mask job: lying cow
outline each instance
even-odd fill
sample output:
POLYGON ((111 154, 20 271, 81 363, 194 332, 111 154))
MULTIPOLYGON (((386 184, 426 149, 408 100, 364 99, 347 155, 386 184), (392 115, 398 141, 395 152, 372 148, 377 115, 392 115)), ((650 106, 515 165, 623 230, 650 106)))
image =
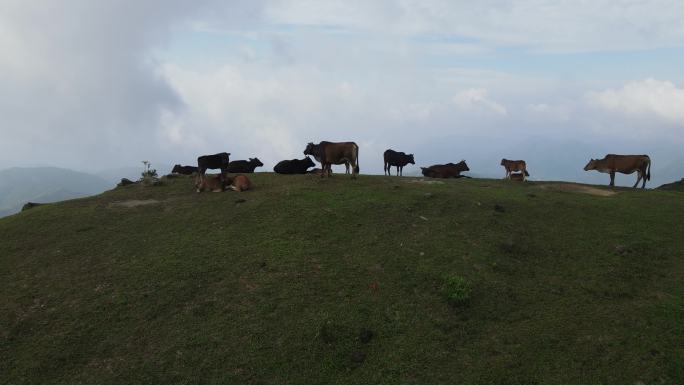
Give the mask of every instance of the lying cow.
POLYGON ((247 176, 243 175, 238 175, 234 177, 227 178, 227 183, 229 183, 228 188, 236 191, 240 192, 248 190, 252 188, 251 182, 247 176))
POLYGON ((646 181, 650 179, 650 169, 651 161, 649 155, 624 155, 608 154, 602 159, 591 159, 584 168, 585 171, 596 170, 602 173, 610 173, 610 182, 609 186, 614 186, 615 173, 618 172, 625 174, 631 174, 636 171, 637 173, 637 180, 633 187, 636 188, 639 182, 643 179, 642 188, 645 188, 646 181))
POLYGON ((281 174, 303 174, 307 173, 307 169, 316 165, 308 156, 303 159, 299 159, 285 160, 278 162, 274 168, 274 172, 281 174))
POLYGON ((212 175, 203 177, 198 175, 195 181, 195 186, 198 193, 206 191, 215 192, 221 192, 225 190, 226 183, 222 175, 212 175))
POLYGON ((514 181, 525 181, 525 174, 521 172, 513 172, 508 175, 508 179, 514 181))
POLYGON ((525 180, 525 177, 530 175, 529 174, 526 168, 526 162, 523 160, 509 160, 505 159, 502 159, 500 164, 504 167, 506 171, 506 175, 504 179, 508 178, 512 179, 511 173, 515 171, 519 171, 523 174, 522 176, 522 180, 525 180))
POLYGON ((421 168, 423 176, 434 178, 460 178, 465 176, 459 174, 464 171, 470 171, 465 161, 463 160, 457 164, 450 163, 442 165, 434 165, 426 168, 422 167, 421 168))
POLYGON ((227 172, 229 164, 229 159, 230 153, 223 152, 218 154, 210 155, 205 155, 198 157, 197 161, 198 163, 198 172, 200 177, 203 178, 205 174, 207 169, 221 169, 221 178, 227 172))
POLYGON ((403 152, 398 152, 391 149, 387 149, 383 154, 384 160, 384 171, 386 175, 391 175, 391 167, 396 165, 397 171, 397 176, 403 176, 403 167, 410 163, 411 164, 415 164, 414 155, 409 153, 408 155, 403 152))
POLYGON ((332 164, 349 164, 352 168, 352 178, 356 178, 359 172, 358 159, 358 155, 359 149, 357 144, 353 142, 341 142, 337 143, 331 142, 323 141, 318 144, 309 143, 304 151, 304 155, 312 155, 315 159, 321 163, 322 172, 321 177, 330 176, 332 172, 332 164))
POLYGON ((228 173, 254 173, 255 167, 262 167, 263 163, 257 158, 249 158, 249 161, 243 160, 231 161, 228 166, 228 173))
POLYGON ((181 166, 180 164, 176 164, 173 168, 171 172, 173 174, 191 175, 198 172, 198 167, 190 166, 181 166))

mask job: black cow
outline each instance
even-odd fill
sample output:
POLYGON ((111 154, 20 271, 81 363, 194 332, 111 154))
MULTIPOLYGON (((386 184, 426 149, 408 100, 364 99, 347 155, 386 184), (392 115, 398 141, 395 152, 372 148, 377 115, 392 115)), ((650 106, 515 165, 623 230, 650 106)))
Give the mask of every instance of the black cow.
POLYGON ((181 166, 180 164, 176 164, 172 169, 172 173, 175 173, 185 175, 191 175, 198 172, 198 168, 193 166, 181 166))
POLYGON ((221 169, 221 178, 227 172, 229 164, 229 159, 230 153, 223 152, 218 154, 210 155, 205 155, 198 157, 197 161, 198 163, 198 172, 200 177, 203 178, 207 169, 221 169))
POLYGON ((460 175, 461 172, 466 171, 470 171, 465 161, 463 160, 457 164, 449 163, 442 165, 435 165, 425 168, 421 167, 423 175, 428 177, 435 178, 463 178, 468 176, 460 175))
POLYGON ((315 163, 308 156, 303 159, 298 159, 286 160, 280 161, 274 168, 274 172, 282 174, 305 174, 308 168, 315 166, 315 163))
POLYGON ((243 160, 232 161, 229 163, 228 170, 229 173, 253 173, 256 167, 262 167, 263 163, 257 158, 249 158, 249 161, 243 160))
POLYGON ((397 171, 397 176, 402 175, 403 177, 403 167, 410 163, 411 164, 415 164, 414 155, 409 153, 408 155, 403 152, 398 152, 391 149, 387 149, 383 154, 384 160, 384 170, 386 175, 391 175, 391 167, 396 165, 397 171))

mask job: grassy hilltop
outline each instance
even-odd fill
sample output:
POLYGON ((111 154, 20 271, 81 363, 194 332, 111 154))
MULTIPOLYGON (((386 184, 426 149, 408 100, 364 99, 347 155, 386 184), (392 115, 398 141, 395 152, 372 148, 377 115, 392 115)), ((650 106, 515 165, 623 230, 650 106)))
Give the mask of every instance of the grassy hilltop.
POLYGON ((636 384, 683 384, 684 380, 684 198, 681 192, 619 189, 613 196, 609 190, 569 184, 514 183, 495 180, 424 181, 417 178, 362 176, 354 182, 342 174, 325 181, 315 177, 254 174, 255 191, 195 194, 190 178, 168 179, 162 187, 126 186, 98 196, 38 207, 0 220, 0 384, 14 384, 636 384), (471 287, 462 304, 449 303, 444 283, 455 277, 471 287))

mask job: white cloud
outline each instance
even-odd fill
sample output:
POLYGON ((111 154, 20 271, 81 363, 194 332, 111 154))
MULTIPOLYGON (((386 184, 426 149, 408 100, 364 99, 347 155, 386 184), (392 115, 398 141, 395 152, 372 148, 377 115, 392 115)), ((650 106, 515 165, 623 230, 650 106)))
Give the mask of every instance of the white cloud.
POLYGON ((508 115, 508 112, 505 106, 492 100, 488 96, 488 90, 481 88, 471 88, 457 93, 452 99, 455 105, 466 110, 484 110, 493 112, 499 115, 508 115))
POLYGON ((401 1, 385 0, 368 1, 358 0, 332 0, 323 2, 314 0, 282 0, 268 3, 264 16, 276 24, 317 26, 367 30, 375 32, 408 35, 424 35, 455 36, 476 39, 485 44, 526 46, 534 50, 560 52, 643 49, 672 46, 681 47, 684 40, 684 27, 680 21, 684 16, 684 3, 678 0, 663 0, 641 1, 619 0, 569 1, 513 0, 502 2, 497 0, 469 1, 433 0, 405 0, 401 1))
POLYGON ((670 122, 684 124, 684 89, 676 87, 673 83, 650 78, 644 80, 631 82, 618 89, 609 89, 602 91, 591 92, 587 94, 588 101, 593 105, 605 110, 622 114, 642 116, 647 115, 653 115, 670 122))

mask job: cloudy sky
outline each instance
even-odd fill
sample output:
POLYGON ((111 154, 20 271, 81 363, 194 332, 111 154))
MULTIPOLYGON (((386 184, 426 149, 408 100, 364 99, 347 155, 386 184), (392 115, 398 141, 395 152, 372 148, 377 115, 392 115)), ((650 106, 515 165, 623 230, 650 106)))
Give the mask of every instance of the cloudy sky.
POLYGON ((466 159, 472 170, 482 175, 503 175, 498 164, 502 157, 527 159, 533 175, 540 179, 605 180, 580 170, 588 159, 610 153, 649 153, 662 176, 684 175, 684 82, 684 2, 677 0, 513 0, 509 1, 391 0, 360 1, 288 0, 185 1, 175 0, 73 0, 51 1, 0 0, 0 167, 50 165, 89 171, 135 165, 145 158, 155 164, 194 163, 197 155, 227 151, 236 159, 258 156, 269 171, 277 160, 300 157, 307 141, 354 140, 360 145, 361 172, 382 173, 382 152, 388 148, 415 153, 419 166, 466 159))

